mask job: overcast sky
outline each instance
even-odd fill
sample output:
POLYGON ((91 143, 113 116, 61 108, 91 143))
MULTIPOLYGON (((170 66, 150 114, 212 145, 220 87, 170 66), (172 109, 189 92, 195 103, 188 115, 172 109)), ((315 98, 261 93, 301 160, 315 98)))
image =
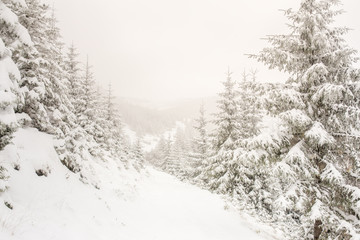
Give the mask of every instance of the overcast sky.
MULTIPOLYGON (((284 75, 273 71, 269 72, 260 64, 248 59, 244 54, 259 52, 267 43, 259 38, 269 34, 286 33, 286 19, 278 9, 296 8, 301 1, 277 0, 159 0, 54 0, 56 12, 65 42, 75 44, 82 55, 82 61, 88 53, 98 82, 105 87, 111 81, 117 96, 156 100, 172 100, 182 98, 194 98, 214 95, 221 90, 221 83, 225 78, 225 73, 229 65, 236 79, 240 79, 240 75, 243 69, 256 68, 260 70, 259 79, 263 80, 279 81, 284 80, 284 75)), ((338 18, 338 23, 354 29, 347 37, 349 44, 356 49, 360 49, 360 19, 359 14, 360 0, 343 0, 343 7, 347 12, 338 18)))

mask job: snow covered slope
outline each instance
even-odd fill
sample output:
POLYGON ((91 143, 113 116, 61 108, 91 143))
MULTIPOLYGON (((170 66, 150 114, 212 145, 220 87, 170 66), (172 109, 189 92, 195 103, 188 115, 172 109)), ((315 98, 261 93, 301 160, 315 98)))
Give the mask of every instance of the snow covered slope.
POLYGON ((223 201, 217 196, 193 186, 181 182, 175 178, 150 168, 141 175, 132 169, 119 171, 116 167, 116 162, 111 160, 107 163, 95 162, 92 169, 99 178, 99 190, 90 184, 84 184, 80 179, 78 174, 71 173, 61 164, 53 147, 53 140, 51 136, 30 128, 19 130, 15 135, 14 144, 7 146, 5 150, 0 152, 0 160, 8 162, 9 189, 1 195, 1 199, 12 205, 12 210, 0 202, 0 240, 11 240, 127 240, 178 240, 220 240, 245 239, 250 240, 281 239, 269 236, 276 234, 250 223, 251 219, 245 219, 233 210, 225 210, 223 201), (47 176, 40 176, 35 172, 42 168, 47 176))
POLYGON ((119 169, 120 164, 110 158, 106 163, 95 159, 90 163, 85 163, 87 176, 93 176, 93 178, 80 178, 80 174, 74 174, 62 165, 54 148, 53 136, 39 132, 35 128, 19 129, 15 134, 13 142, 0 152, 0 161, 4 162, 10 177, 8 181, 9 189, 0 195, 0 239, 22 239, 26 240, 57 239, 61 240, 68 239, 86 240, 99 239, 109 240, 118 238, 121 231, 117 231, 121 225, 120 219, 121 213, 120 209, 115 207, 123 206, 120 202, 132 198, 136 190, 136 181, 142 176, 134 170, 119 169), (3 201, 12 205, 12 211, 5 205, 3 201), (46 175, 38 176, 40 168, 46 175), (99 189, 94 187, 94 182, 99 189), (92 184, 83 183, 83 181, 88 182, 92 184))
POLYGON ((235 240, 243 239, 248 240, 265 240, 286 239, 277 236, 276 232, 272 229, 255 222, 252 218, 246 219, 240 216, 238 212, 228 207, 220 197, 209 192, 198 188, 189 184, 181 182, 174 177, 150 168, 149 170, 149 176, 146 180, 139 183, 138 195, 133 202, 129 203, 125 209, 124 216, 123 239, 130 240, 154 239, 159 240, 235 240))

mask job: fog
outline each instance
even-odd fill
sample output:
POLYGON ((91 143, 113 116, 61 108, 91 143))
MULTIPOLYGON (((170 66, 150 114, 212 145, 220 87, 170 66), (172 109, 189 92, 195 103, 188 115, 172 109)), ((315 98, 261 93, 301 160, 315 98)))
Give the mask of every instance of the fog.
MULTIPOLYGON (((241 72, 245 69, 259 69, 258 79, 262 81, 284 81, 286 76, 275 71, 269 71, 263 66, 248 58, 243 54, 259 52, 267 43, 260 39, 269 34, 287 33, 286 25, 287 20, 279 9, 296 8, 301 1, 275 0, 270 1, 260 0, 247 1, 231 0, 151 0, 105 0, 101 1, 85 0, 55 0, 54 5, 65 42, 75 44, 80 52, 83 61, 88 54, 97 79, 101 85, 105 86, 111 81, 115 95, 130 98, 157 100, 172 100, 184 98, 198 98, 215 95, 220 89, 228 67, 234 72, 234 77, 239 80, 241 72)), ((337 24, 344 25, 353 29, 347 36, 349 44, 356 49, 360 49, 360 23, 358 15, 359 1, 353 0, 344 0, 342 6, 347 12, 338 18, 337 24)))

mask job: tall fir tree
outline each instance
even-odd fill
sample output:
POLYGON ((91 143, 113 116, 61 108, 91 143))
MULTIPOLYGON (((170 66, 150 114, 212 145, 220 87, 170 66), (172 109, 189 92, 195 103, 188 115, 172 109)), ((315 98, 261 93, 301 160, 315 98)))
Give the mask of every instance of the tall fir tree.
POLYGON ((80 86, 81 90, 78 91, 77 102, 78 100, 77 109, 77 116, 79 125, 86 131, 86 137, 88 144, 88 149, 93 156, 101 157, 105 154, 101 149, 100 144, 97 143, 96 140, 99 136, 104 136, 104 130, 101 126, 102 119, 105 118, 102 116, 101 103, 101 95, 97 93, 96 84, 92 70, 91 71, 92 66, 90 65, 88 56, 87 56, 84 70, 83 75, 80 80, 80 86))
POLYGON ((216 129, 214 135, 213 148, 216 152, 223 148, 230 149, 234 149, 234 144, 238 138, 241 127, 238 122, 239 118, 238 112, 239 108, 238 96, 238 92, 236 88, 236 82, 232 78, 232 74, 229 69, 227 73, 226 81, 223 82, 224 90, 223 92, 219 94, 219 99, 217 102, 218 111, 215 116, 214 124, 216 125, 216 129))
POLYGON ((211 190, 223 193, 229 192, 233 192, 238 177, 235 171, 236 167, 236 162, 234 162, 233 151, 236 147, 236 142, 239 138, 241 130, 241 126, 239 124, 239 111, 238 92, 236 89, 236 82, 232 80, 230 69, 227 74, 226 81, 223 82, 224 87, 224 91, 219 94, 218 107, 219 112, 215 116, 214 123, 216 127, 215 132, 212 137, 213 140, 211 157, 209 158, 208 165, 205 167, 201 177, 209 186, 211 190))
POLYGON ((158 144, 158 149, 160 152, 161 159, 161 163, 160 165, 161 169, 167 171, 165 170, 169 167, 167 166, 171 159, 172 149, 172 144, 173 142, 170 136, 168 135, 166 138, 164 137, 161 138, 158 144))
POLYGON ((248 138, 256 134, 256 125, 260 118, 261 113, 260 112, 260 107, 258 101, 259 97, 257 93, 258 85, 259 85, 256 81, 256 76, 257 70, 250 70, 250 76, 246 73, 245 69, 242 74, 242 79, 239 83, 239 104, 238 108, 239 124, 241 129, 239 138, 240 140, 248 138), (251 78, 251 80, 248 79, 251 78))
POLYGON ((203 169, 203 167, 207 165, 207 161, 209 156, 210 145, 209 138, 207 131, 207 126, 208 122, 205 115, 205 108, 204 103, 202 103, 199 110, 199 117, 195 120, 196 124, 193 128, 197 130, 197 135, 193 140, 192 145, 193 143, 193 152, 191 158, 192 161, 191 166, 192 171, 191 172, 191 177, 195 178, 199 176, 201 173, 203 169))
POLYGON ((105 131, 105 142, 107 149, 111 152, 113 156, 118 158, 126 167, 129 163, 127 158, 130 152, 130 144, 125 137, 123 130, 123 124, 118 110, 115 103, 115 98, 113 95, 111 83, 109 83, 104 103, 105 107, 103 113, 105 118, 103 123, 106 124, 102 127, 105 131))
MULTIPOLYGON (((12 50, 20 45, 32 46, 33 44, 29 35, 25 27, 20 24, 17 17, 9 7, 1 0, 0 1, 0 23, 1 27, 0 34, 0 151, 11 141, 12 135, 18 126, 18 121, 15 112, 20 104, 23 104, 24 98, 23 93, 20 88, 19 84, 21 77, 19 70, 11 58, 12 56, 12 50)), ((7 186, 6 181, 7 177, 6 168, 8 163, 3 160, 0 163, 0 192, 6 191, 7 186)), ((13 1, 7 1, 8 4, 20 4, 13 1)))
POLYGON ((277 134, 277 142, 282 144, 278 151, 274 151, 269 155, 274 166, 274 171, 279 177, 278 193, 273 195, 275 202, 281 202, 281 211, 294 216, 300 221, 302 232, 306 239, 351 239, 359 230, 358 226, 360 191, 357 183, 359 168, 359 153, 358 138, 360 109, 358 103, 359 96, 358 87, 359 71, 352 67, 357 59, 354 55, 356 51, 349 47, 342 37, 349 29, 333 26, 334 17, 343 11, 333 9, 340 2, 336 0, 303 0, 298 11, 286 10, 285 14, 291 22, 289 26, 291 30, 290 35, 281 35, 269 36, 268 40, 272 47, 266 48, 258 55, 252 56, 271 67, 291 74, 287 86, 290 99, 297 99, 298 103, 296 107, 289 101, 283 102, 278 114, 278 127, 283 130, 283 134, 277 134))
POLYGON ((78 116, 80 111, 81 105, 84 105, 80 96, 85 95, 82 93, 84 90, 82 85, 81 72, 80 63, 78 59, 79 54, 73 42, 68 49, 68 51, 65 59, 65 63, 64 65, 66 73, 69 93, 68 92, 69 98, 69 99, 73 107, 73 111, 78 118, 78 116))
POLYGON ((140 138, 137 138, 135 143, 133 146, 133 151, 132 149, 133 157, 133 165, 137 171, 139 171, 144 168, 144 164, 145 160, 144 153, 141 140, 140 138))
POLYGON ((49 9, 47 5, 43 4, 37 0, 26 0, 26 6, 17 6, 14 10, 19 18, 20 23, 28 30, 34 44, 30 46, 26 45, 22 45, 14 49, 13 58, 20 70, 21 76, 20 86, 24 94, 24 104, 18 108, 18 111, 28 114, 31 119, 31 125, 42 131, 48 131, 51 127, 49 115, 44 105, 46 92, 50 82, 42 76, 46 73, 44 67, 46 60, 41 51, 45 48, 43 40, 44 38, 44 30, 48 20, 47 14, 49 9))

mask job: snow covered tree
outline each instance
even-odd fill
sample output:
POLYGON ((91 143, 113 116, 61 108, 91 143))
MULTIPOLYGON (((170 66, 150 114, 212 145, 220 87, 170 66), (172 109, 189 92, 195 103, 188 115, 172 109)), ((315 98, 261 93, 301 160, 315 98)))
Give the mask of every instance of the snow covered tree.
POLYGON ((163 159, 165 159, 165 157, 167 150, 167 144, 166 140, 163 135, 157 143, 155 147, 148 155, 148 159, 151 164, 156 167, 161 168, 163 163, 163 159))
POLYGON ((83 87, 81 83, 81 74, 80 63, 77 58, 78 58, 79 54, 74 44, 72 43, 69 48, 65 62, 65 70, 67 75, 67 79, 69 92, 69 99, 71 103, 74 108, 74 112, 78 117, 80 111, 81 105, 85 105, 82 102, 81 96, 83 95, 81 91, 84 91, 83 87))
POLYGON ((357 59, 354 55, 356 51, 348 47, 342 36, 347 32, 347 28, 333 27, 334 17, 343 12, 332 8, 340 2, 336 0, 303 0, 298 11, 286 10, 285 14, 291 22, 290 27, 291 31, 290 35, 281 35, 269 36, 268 40, 272 46, 263 50, 260 54, 253 57, 266 64, 271 68, 276 68, 290 74, 286 90, 289 100, 274 108, 279 112, 277 118, 279 130, 269 139, 277 151, 273 151, 267 157, 274 165, 274 171, 281 181, 279 193, 273 196, 275 201, 281 203, 283 212, 293 215, 297 215, 296 219, 303 225, 303 233, 306 239, 350 239, 359 229, 356 223, 359 213, 360 190, 357 184, 359 160, 358 138, 360 109, 358 103, 359 96, 358 87, 359 71, 353 68, 353 64, 357 59))
POLYGON ((83 76, 79 76, 77 86, 78 90, 75 95, 74 103, 76 116, 77 116, 77 121, 80 127, 84 129, 86 133, 84 134, 87 144, 88 151, 94 156, 103 157, 104 153, 101 148, 101 139, 103 139, 105 134, 104 130, 101 124, 104 120, 103 111, 101 108, 102 107, 101 94, 96 92, 96 85, 92 70, 91 69, 92 67, 89 63, 88 56, 87 58, 84 71, 83 72, 83 76), (98 144, 96 140, 100 140, 98 144))
POLYGON ((224 90, 223 92, 219 94, 220 99, 217 101, 217 105, 219 112, 215 116, 214 124, 216 125, 217 129, 215 130, 214 137, 213 147, 216 152, 222 148, 230 149, 234 149, 234 142, 238 139, 239 135, 240 127, 238 121, 239 118, 238 113, 238 93, 235 88, 236 82, 232 80, 230 69, 227 74, 226 81, 223 82, 224 90))
POLYGON ((163 149, 163 158, 162 169, 166 172, 175 176, 182 179, 186 176, 187 165, 188 166, 186 150, 187 148, 186 141, 184 137, 184 132, 178 129, 175 137, 168 136, 166 140, 165 145, 163 149))
POLYGON ((197 130, 197 135, 198 136, 193 139, 193 149, 194 149, 191 155, 191 162, 190 166, 192 170, 191 171, 191 177, 197 177, 201 172, 203 167, 206 166, 207 162, 206 162, 209 156, 209 137, 207 131, 207 121, 205 115, 205 108, 203 103, 202 103, 199 110, 199 118, 195 119, 196 123, 197 124, 193 127, 197 130))
POLYGON ((256 125, 260 118, 260 107, 258 102, 260 97, 257 93, 258 83, 256 83, 256 76, 257 70, 251 70, 251 80, 249 80, 249 76, 244 69, 242 76, 242 81, 239 82, 239 91, 238 117, 239 115, 238 123, 241 129, 239 139, 243 139, 247 138, 256 134, 256 125))
POLYGON ((82 87, 83 89, 82 94, 80 97, 82 101, 83 105, 81 107, 80 111, 82 116, 79 116, 81 124, 87 131, 89 134, 93 133, 93 130, 94 126, 92 125, 95 121, 97 108, 99 107, 99 100, 97 99, 96 86, 94 78, 93 73, 91 70, 92 66, 89 64, 89 60, 87 56, 87 58, 83 79, 81 88, 82 87))
POLYGON ((173 164, 171 162, 175 159, 171 158, 173 157, 172 152, 172 146, 173 142, 170 136, 165 137, 167 138, 161 138, 158 144, 159 149, 157 150, 160 150, 160 154, 162 162, 161 163, 161 169, 165 171, 169 171, 170 167, 171 168, 173 167, 169 166, 173 164))
POLYGON ((45 108, 43 102, 45 101, 46 85, 46 80, 44 83, 42 76, 45 73, 43 68, 41 67, 44 63, 46 61, 38 50, 42 48, 45 25, 47 24, 47 19, 46 15, 48 11, 48 7, 37 0, 26 0, 26 6, 13 5, 15 11, 19 19, 19 21, 28 31, 34 44, 30 46, 28 45, 21 45, 14 48, 13 55, 13 59, 20 71, 21 75, 20 87, 24 95, 24 104, 20 105, 17 110, 19 112, 23 112, 29 115, 31 119, 31 125, 42 131, 46 131, 50 129, 50 122, 48 113, 45 108))
POLYGON ((109 84, 106 94, 103 99, 102 108, 97 111, 100 113, 99 122, 100 126, 103 131, 103 135, 96 139, 98 141, 103 141, 102 143, 106 150, 110 152, 112 156, 118 158, 126 167, 128 164, 128 156, 130 152, 130 144, 125 137, 123 130, 123 124, 118 110, 114 101, 114 97, 112 91, 111 84, 109 84))
POLYGON ((58 139, 56 149, 63 164, 73 172, 77 172, 81 170, 81 165, 86 148, 82 142, 83 136, 83 132, 78 126, 74 108, 71 101, 68 76, 66 69, 65 57, 62 52, 64 44, 61 41, 61 37, 59 29, 57 26, 57 21, 54 14, 53 8, 51 14, 47 19, 44 31, 44 35, 41 52, 46 60, 43 66, 45 71, 43 75, 44 81, 48 83, 44 104, 49 114, 50 120, 52 127, 48 132, 56 135, 58 139))
POLYGON ((182 177, 179 154, 181 154, 181 151, 177 145, 171 145, 169 154, 166 155, 164 160, 163 169, 166 172, 174 176, 178 177, 182 177))
POLYGON ((180 179, 189 178, 191 174, 193 167, 191 164, 192 163, 190 157, 190 141, 186 135, 185 129, 177 129, 174 142, 173 145, 172 150, 177 167, 176 172, 176 176, 180 178, 180 179))
POLYGON ((16 95, 19 91, 17 82, 11 79, 11 73, 8 69, 9 64, 14 64, 11 60, 11 51, 5 47, 4 42, 0 38, 0 72, 1 80, 0 91, 1 95, 0 102, 0 138, 0 150, 2 149, 10 142, 12 133, 16 130, 17 124, 14 108, 16 108, 16 95))
POLYGON ((210 189, 224 193, 233 191, 233 189, 236 185, 237 178, 236 168, 233 156, 234 152, 233 151, 236 147, 236 142, 239 138, 241 130, 241 126, 239 124, 239 110, 238 93, 235 88, 236 82, 232 80, 230 71, 228 71, 226 81, 223 82, 224 87, 224 91, 218 95, 221 97, 218 101, 218 107, 219 111, 215 116, 214 124, 216 125, 216 129, 213 135, 212 153, 207 165, 201 175, 201 179, 206 183, 209 184, 210 189))
POLYGON ((133 159, 134 163, 133 164, 136 170, 137 169, 139 171, 144 168, 144 154, 140 138, 137 138, 136 142, 133 147, 133 159))
POLYGON ((34 43, 33 48, 17 48, 15 52, 14 58, 20 69, 22 77, 21 85, 25 95, 25 105, 18 110, 28 113, 32 120, 32 124, 40 130, 56 135, 58 139, 56 149, 63 163, 72 171, 79 171, 81 158, 80 153, 84 149, 76 141, 79 137, 81 131, 77 131, 76 118, 72 104, 70 100, 70 91, 68 87, 66 68, 64 62, 65 57, 62 52, 63 45, 58 27, 56 25, 56 19, 53 11, 50 15, 50 8, 36 0, 26 0, 27 9, 24 7, 17 10, 21 23, 27 27, 34 43))
MULTIPOLYGON (((20 78, 21 78, 19 70, 11 58, 12 57, 12 53, 11 49, 20 45, 26 45, 30 46, 33 44, 27 31, 19 22, 17 17, 5 4, 2 0, 0 0, 0 23, 1 27, 0 32, 0 151, 11 141, 12 134, 18 126, 17 117, 15 113, 19 104, 23 104, 23 95, 19 85, 20 78)), ((5 191, 7 187, 6 182, 7 175, 6 172, 6 162, 0 161, 0 192, 5 191)), ((7 2, 16 4, 13 1, 7 2)))

